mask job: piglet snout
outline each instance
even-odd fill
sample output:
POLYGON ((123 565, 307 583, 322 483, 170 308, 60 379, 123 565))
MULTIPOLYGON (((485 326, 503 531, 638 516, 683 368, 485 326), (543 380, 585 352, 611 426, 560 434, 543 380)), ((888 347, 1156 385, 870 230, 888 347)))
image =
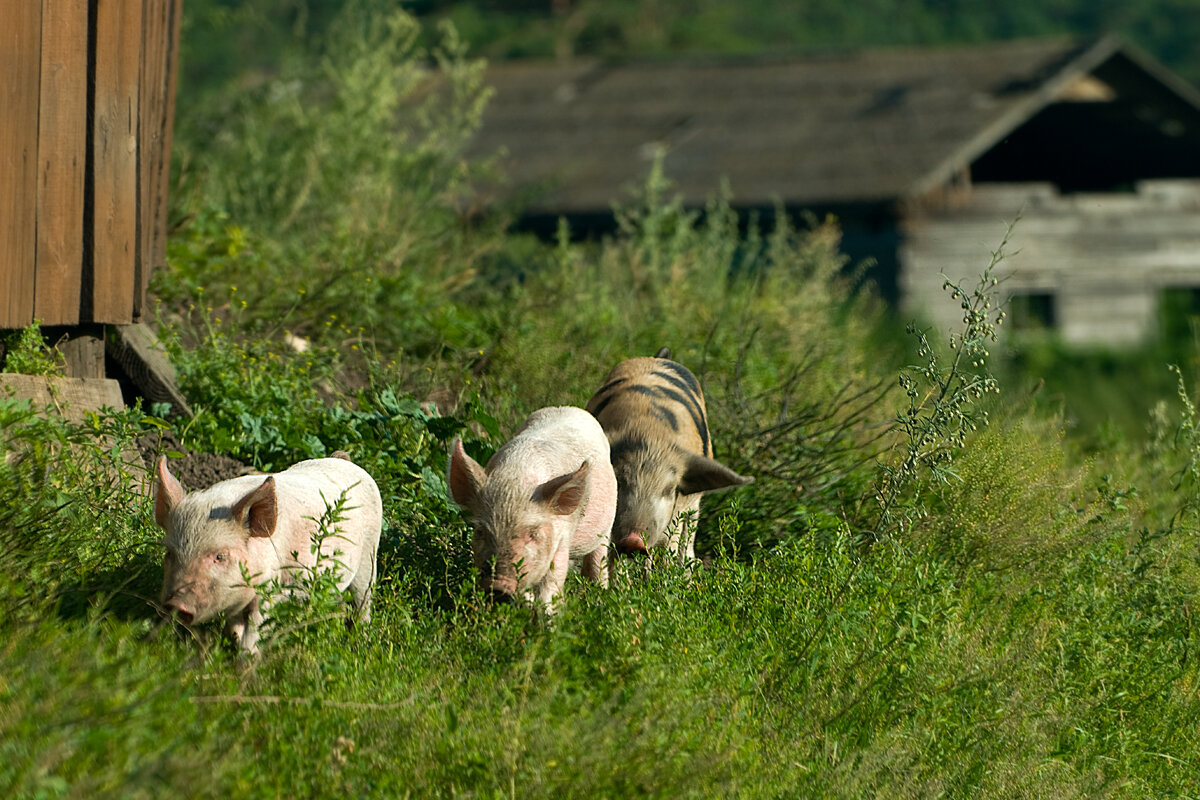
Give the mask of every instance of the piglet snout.
POLYGON ((186 626, 191 625, 194 618, 194 613, 183 601, 169 600, 164 605, 164 609, 167 615, 173 617, 186 626))
POLYGON ((617 542, 616 546, 618 551, 622 554, 627 555, 640 554, 645 555, 648 551, 643 536, 637 532, 631 532, 617 542))
POLYGON ((493 601, 500 602, 509 602, 517 592, 517 582, 515 578, 494 576, 486 582, 486 587, 493 601))

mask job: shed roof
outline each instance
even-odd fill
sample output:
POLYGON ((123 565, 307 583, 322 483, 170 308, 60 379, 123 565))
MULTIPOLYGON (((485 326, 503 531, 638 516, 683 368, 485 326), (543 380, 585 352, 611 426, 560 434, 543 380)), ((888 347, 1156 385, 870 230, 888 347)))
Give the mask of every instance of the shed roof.
POLYGON ((1187 125, 1191 136, 1200 137, 1200 93, 1116 37, 1085 43, 1060 39, 1015 41, 934 49, 890 49, 811 57, 639 61, 499 62, 488 68, 487 81, 496 89, 475 144, 477 152, 505 151, 505 170, 515 186, 538 187, 531 211, 602 212, 640 181, 656 152, 663 151, 665 171, 688 204, 699 204, 728 176, 739 205, 769 205, 778 200, 790 205, 888 201, 914 197, 941 184, 1048 105, 1087 89, 1080 81, 1103 67, 1106 80, 1118 76, 1121 90, 1150 91, 1187 125))

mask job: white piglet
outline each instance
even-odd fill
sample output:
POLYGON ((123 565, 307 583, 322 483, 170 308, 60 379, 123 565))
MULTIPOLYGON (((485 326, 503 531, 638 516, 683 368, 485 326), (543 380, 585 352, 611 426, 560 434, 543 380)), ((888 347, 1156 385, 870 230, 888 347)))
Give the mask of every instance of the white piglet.
POLYGON ((188 495, 168 469, 165 457, 158 462, 155 498, 155 518, 166 534, 162 610, 190 627, 224 614, 228 633, 245 652, 256 653, 265 606, 257 588, 275 579, 290 584, 299 570, 318 566, 336 571, 338 590, 350 590, 355 619, 369 622, 372 587, 376 570, 376 553, 383 523, 380 493, 372 477, 339 452, 336 457, 303 461, 275 475, 238 477, 188 495), (313 549, 319 521, 344 494, 343 519, 335 524, 315 554, 313 549))
POLYGON ((616 481, 610 461, 608 440, 596 419, 580 408, 552 407, 533 412, 514 437, 493 455, 485 468, 466 454, 460 438, 453 442, 447 470, 452 498, 471 513, 474 528, 473 555, 484 586, 500 601, 522 596, 550 612, 565 583, 569 560, 578 561, 583 576, 604 586, 608 585, 608 546, 616 505, 616 481))

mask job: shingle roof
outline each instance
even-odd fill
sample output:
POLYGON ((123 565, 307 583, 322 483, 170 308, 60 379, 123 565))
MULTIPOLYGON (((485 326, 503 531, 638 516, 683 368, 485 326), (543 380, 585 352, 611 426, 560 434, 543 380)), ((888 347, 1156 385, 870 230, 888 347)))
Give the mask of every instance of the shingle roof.
POLYGON ((1087 44, 1063 40, 1018 41, 939 49, 890 49, 820 57, 710 60, 503 62, 488 67, 487 80, 496 90, 475 145, 477 153, 506 149, 505 170, 515 186, 539 186, 532 211, 575 212, 604 211, 641 181, 657 148, 665 151, 664 170, 688 203, 698 204, 715 191, 722 176, 730 177, 736 201, 741 205, 804 204, 893 200, 916 195, 943 182, 1103 62, 1123 53, 1200 107, 1191 89, 1111 37, 1087 44))

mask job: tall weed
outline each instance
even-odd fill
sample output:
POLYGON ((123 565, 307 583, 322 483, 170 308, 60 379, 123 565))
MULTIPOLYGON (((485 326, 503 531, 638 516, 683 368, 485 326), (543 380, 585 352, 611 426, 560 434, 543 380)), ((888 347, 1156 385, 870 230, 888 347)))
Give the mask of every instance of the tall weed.
POLYGON ((94 591, 107 595, 104 605, 127 611, 152 595, 158 535, 145 521, 145 470, 134 443, 137 437, 165 427, 165 423, 136 409, 108 415, 89 414, 84 424, 71 425, 52 412, 47 414, 26 401, 0 400, 0 450, 4 455, 0 468, 0 617, 40 616, 51 610, 70 615, 83 614, 94 591))
POLYGON ((444 290, 467 281, 479 256, 496 247, 497 228, 485 224, 476 228, 460 219, 474 176, 482 166, 463 157, 467 140, 478 125, 488 91, 482 84, 483 62, 468 60, 452 28, 444 28, 440 45, 427 53, 417 45, 418 24, 403 11, 378 0, 356 0, 344 6, 318 43, 307 44, 314 57, 289 61, 253 86, 214 96, 187 113, 176 148, 182 168, 175 201, 188 217, 169 245, 169 270, 154 283, 157 294, 176 306, 194 299, 197 288, 207 290, 206 304, 221 310, 236 287, 267 333, 286 326, 298 335, 337 343, 320 322, 336 315, 391 349, 400 347, 435 354, 459 338, 474 343, 465 317, 443 314, 444 290))

